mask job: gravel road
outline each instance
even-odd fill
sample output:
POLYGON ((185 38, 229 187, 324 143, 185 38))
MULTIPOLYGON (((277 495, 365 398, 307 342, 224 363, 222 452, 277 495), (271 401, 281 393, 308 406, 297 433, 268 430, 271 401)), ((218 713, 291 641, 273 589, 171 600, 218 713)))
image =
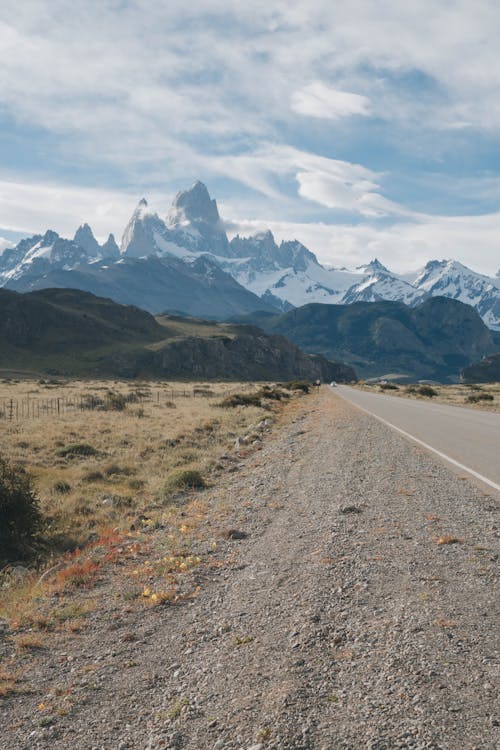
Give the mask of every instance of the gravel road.
POLYGON ((218 750, 258 749, 377 750, 493 750, 498 747, 500 719, 498 708, 498 609, 496 605, 498 561, 498 495, 485 493, 373 419, 324 389, 292 406, 287 423, 268 438, 262 450, 247 458, 240 470, 226 476, 212 493, 215 502, 228 501, 235 508, 227 523, 249 535, 244 540, 224 540, 224 555, 234 555, 233 565, 216 569, 192 604, 123 613, 102 612, 78 639, 58 645, 32 665, 32 682, 39 693, 6 699, 1 707, 2 750, 65 748, 109 750, 175 748, 218 750), (57 685, 69 685, 78 699, 68 716, 56 716, 53 725, 41 728, 36 704, 57 685), (452 536, 456 543, 437 543, 452 536))

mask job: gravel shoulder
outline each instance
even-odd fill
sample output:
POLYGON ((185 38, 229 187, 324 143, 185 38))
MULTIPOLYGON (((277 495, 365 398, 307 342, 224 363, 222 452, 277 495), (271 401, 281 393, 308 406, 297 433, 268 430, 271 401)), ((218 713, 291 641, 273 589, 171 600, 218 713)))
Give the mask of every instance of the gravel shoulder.
POLYGON ((0 705, 3 750, 63 748, 111 750, 173 748, 227 750, 266 748, 336 750, 411 748, 415 750, 493 750, 498 747, 500 719, 498 701, 498 495, 483 491, 323 387, 316 394, 298 401, 279 430, 268 437, 263 447, 210 491, 212 502, 228 509, 224 525, 246 532, 246 538, 221 540, 219 553, 226 561, 201 580, 201 593, 187 604, 146 609, 103 609, 77 638, 58 643, 31 663, 33 694, 8 697, 0 705), (72 710, 41 727, 39 704, 52 698, 58 687, 72 696, 72 710))

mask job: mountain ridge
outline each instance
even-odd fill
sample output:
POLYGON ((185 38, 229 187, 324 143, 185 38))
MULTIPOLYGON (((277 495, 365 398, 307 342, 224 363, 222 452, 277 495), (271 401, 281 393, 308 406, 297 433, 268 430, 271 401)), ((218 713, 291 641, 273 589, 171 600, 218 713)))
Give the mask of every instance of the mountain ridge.
POLYGON ((0 368, 60 375, 136 378, 140 377, 195 378, 225 380, 290 380, 298 378, 316 379, 357 380, 352 368, 316 355, 305 354, 294 344, 279 334, 268 334, 253 326, 202 321, 192 318, 164 315, 156 318, 144 310, 73 289, 45 289, 25 294, 0 288, 0 368))
POLYGON ((390 373, 399 373, 410 380, 429 379, 454 382, 459 380, 461 370, 484 356, 494 353, 497 349, 495 339, 478 314, 471 306, 445 297, 429 297, 414 309, 395 301, 357 302, 350 305, 329 305, 314 303, 280 314, 259 313, 245 318, 269 332, 282 333, 305 351, 313 351, 345 362, 355 368, 360 377, 380 377, 390 373))
MULTIPOLYGON (((234 304, 210 308, 215 302, 208 294, 205 308, 193 307, 193 299, 204 285, 199 272, 191 288, 188 281, 204 266, 208 280, 218 273, 216 268, 232 278, 237 287, 224 281, 224 293, 243 299, 245 289, 248 309, 240 314, 261 309, 284 311, 310 303, 343 304, 389 300, 401 302, 413 307, 430 297, 443 295, 473 306, 492 330, 500 330, 500 277, 490 277, 480 274, 453 260, 431 260, 420 271, 409 274, 394 274, 377 259, 353 269, 326 268, 319 263, 315 254, 296 240, 286 240, 278 244, 270 230, 247 237, 236 236, 229 240, 215 200, 211 198, 205 185, 198 181, 190 189, 178 192, 164 218, 151 210, 145 198, 138 203, 124 231, 119 249, 112 235, 100 246, 88 224, 82 224, 70 241, 51 231, 23 240, 0 256, 0 285, 22 291, 64 283, 100 293, 105 289, 118 301, 133 303, 159 313, 164 307, 159 293, 149 294, 145 280, 141 292, 136 278, 134 294, 125 284, 118 265, 124 261, 160 259, 165 267, 161 276, 169 288, 166 277, 169 268, 174 277, 184 263, 184 298, 177 293, 175 308, 188 314, 202 314, 208 317, 239 314, 234 304), (102 280, 97 279, 97 271, 102 272, 102 280), (152 301, 160 306, 153 310, 152 301)), ((149 270, 144 263, 136 269, 151 277, 158 265, 151 261, 149 270)))

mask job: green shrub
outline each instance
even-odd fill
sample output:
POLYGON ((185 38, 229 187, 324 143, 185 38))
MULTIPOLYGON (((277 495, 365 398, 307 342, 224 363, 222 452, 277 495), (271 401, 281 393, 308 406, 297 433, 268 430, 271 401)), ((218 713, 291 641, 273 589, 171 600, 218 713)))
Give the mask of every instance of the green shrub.
POLYGON ((239 406, 254 406, 261 407, 261 398, 258 393, 244 394, 238 393, 240 394, 234 394, 226 397, 217 405, 223 408, 233 408, 239 406))
POLYGON ((399 390, 398 386, 392 383, 380 383, 379 386, 381 390, 399 390))
POLYGON ((431 387, 427 385, 423 385, 418 388, 416 392, 420 395, 426 397, 433 397, 438 395, 437 391, 431 387))
POLYGON ((165 485, 165 491, 168 493, 176 490, 199 489, 203 488, 207 485, 201 474, 198 470, 190 469, 176 469, 167 478, 165 485))
POLYGON ((494 396, 492 394, 488 393, 479 393, 474 395, 470 395, 466 398, 466 402, 472 403, 476 403, 480 401, 492 401, 494 400, 494 396))
POLYGON ((290 381, 284 386, 290 390, 301 391, 305 393, 309 393, 311 388, 310 382, 305 381, 290 381))
POLYGON ((21 468, 15 467, 0 457, 0 560, 5 561, 10 561, 29 556, 33 553, 40 533, 45 525, 40 511, 38 499, 33 489, 29 475, 21 468))
POLYGON ((71 458, 77 456, 95 456, 99 454, 99 451, 92 446, 88 444, 82 443, 75 443, 73 444, 69 444, 61 448, 57 451, 57 455, 61 457, 66 457, 71 458))

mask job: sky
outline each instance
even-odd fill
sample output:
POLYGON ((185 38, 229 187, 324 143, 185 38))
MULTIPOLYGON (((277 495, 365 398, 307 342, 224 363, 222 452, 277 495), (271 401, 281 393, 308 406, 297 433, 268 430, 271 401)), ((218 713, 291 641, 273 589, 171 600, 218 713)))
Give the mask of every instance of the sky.
POLYGON ((270 227, 277 239, 299 239, 327 265, 353 267, 377 257, 393 271, 412 271, 431 259, 454 258, 480 272, 494 275, 500 267, 500 8, 498 0, 420 0, 414 4, 393 0, 251 0, 247 3, 215 0, 1 0, 0 17, 0 249, 18 239, 51 228, 68 237, 86 220, 102 241, 112 231, 118 240, 137 202, 144 196, 160 215, 166 214, 174 194, 201 179, 217 202, 230 234, 248 235, 270 227))

